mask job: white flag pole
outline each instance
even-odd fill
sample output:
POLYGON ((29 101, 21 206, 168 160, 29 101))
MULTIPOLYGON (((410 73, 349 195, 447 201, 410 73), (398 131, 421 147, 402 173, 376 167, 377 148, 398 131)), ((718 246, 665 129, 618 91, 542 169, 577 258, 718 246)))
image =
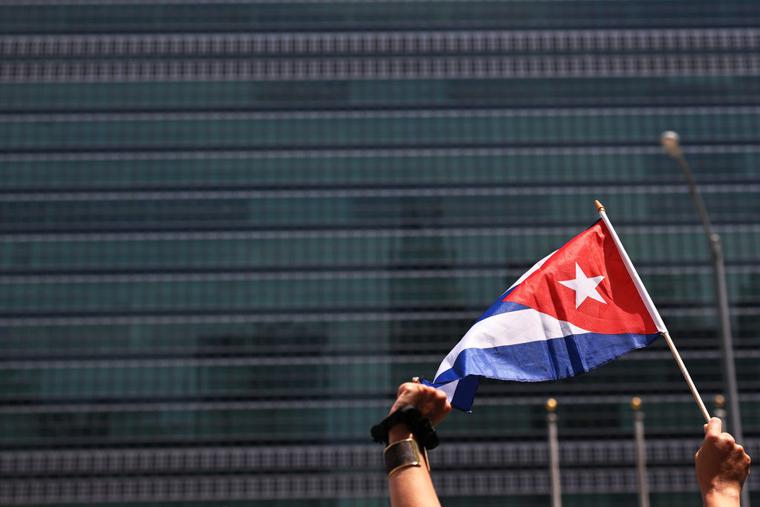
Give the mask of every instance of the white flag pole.
POLYGON ((549 398, 545 405, 547 413, 547 429, 548 445, 550 468, 551 496, 551 503, 552 507, 562 507, 561 492, 560 463, 557 421, 557 413, 556 415, 557 401, 553 398, 549 398))
POLYGON ((630 259, 606 214, 606 209, 597 199, 594 202, 601 218, 610 232, 612 238, 618 249, 624 264, 636 287, 659 332, 665 340, 690 390, 692 395, 700 410, 706 422, 710 420, 710 415, 670 335, 659 313, 634 267, 630 259))
POLYGON ((636 460, 638 476, 639 496, 639 507, 650 507, 649 494, 649 487, 646 460, 646 451, 644 421, 644 414, 641 408, 641 399, 638 397, 633 397, 631 401, 631 406, 634 413, 634 432, 635 440, 636 460))

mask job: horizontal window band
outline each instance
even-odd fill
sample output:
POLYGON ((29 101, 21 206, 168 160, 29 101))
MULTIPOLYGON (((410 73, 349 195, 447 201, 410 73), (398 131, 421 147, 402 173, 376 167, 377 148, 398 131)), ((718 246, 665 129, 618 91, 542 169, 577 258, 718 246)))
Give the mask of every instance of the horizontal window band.
MULTIPOLYGON (((317 357, 308 357, 298 356, 297 345, 292 345, 294 353, 282 356, 205 358, 161 358, 121 359, 109 357, 88 360, 76 359, 65 359, 45 360, 44 358, 23 360, 0 360, 0 371, 7 373, 13 370, 47 370, 52 376, 56 370, 98 369, 147 369, 152 368, 165 369, 202 368, 277 367, 281 366, 298 367, 306 366, 319 367, 327 367, 339 365, 355 366, 364 365, 397 365, 407 363, 429 363, 433 365, 442 359, 441 354, 421 354, 413 352, 405 354, 342 355, 336 352, 329 355, 317 357)), ((663 350, 644 349, 622 356, 619 360, 630 361, 671 361, 672 357, 669 351, 663 350)), ((694 360, 717 360, 721 357, 719 352, 714 350, 683 350, 681 354, 683 358, 694 360)), ((760 350, 755 348, 738 351, 738 362, 756 362, 760 357, 760 350)))
POLYGON ((229 33, 159 34, 35 35, 0 35, 0 56, 16 58, 52 57, 57 59, 87 56, 130 57, 141 56, 238 56, 249 58, 253 55, 273 55, 277 56, 355 54, 375 55, 390 54, 477 54, 503 52, 572 52, 583 51, 606 52, 669 50, 674 51, 747 51, 760 49, 760 30, 748 28, 684 28, 680 29, 563 30, 451 31, 416 32, 406 31, 374 32, 324 32, 251 34, 229 33))
MULTIPOLYGON (((495 267, 490 268, 410 269, 366 269, 283 271, 264 270, 255 272, 165 273, 161 272, 145 273, 114 274, 109 272, 94 274, 58 274, 0 275, 0 285, 11 286, 15 284, 31 285, 38 284, 104 284, 212 282, 241 281, 307 281, 322 280, 329 281, 352 280, 405 280, 486 278, 496 280, 506 280, 509 276, 519 277, 525 270, 521 268, 507 269, 495 267)), ((663 266, 659 263, 652 263, 636 269, 645 276, 678 276, 712 274, 712 267, 706 263, 681 263, 663 266)), ((760 266, 755 262, 727 265, 726 272, 730 275, 743 275, 760 273, 760 266)), ((497 294, 501 288, 496 287, 497 294)))
MULTIPOLYGON (((137 201, 206 200, 257 199, 261 200, 294 199, 328 199, 385 198, 390 199, 410 197, 490 197, 534 195, 539 196, 569 196, 586 194, 593 192, 608 194, 643 195, 683 194, 689 192, 689 187, 684 184, 655 184, 648 182, 623 186, 611 185, 607 183, 595 185, 548 187, 544 185, 491 187, 469 187, 455 186, 447 188, 372 188, 333 190, 329 189, 291 190, 235 190, 217 191, 213 190, 179 191, 140 191, 128 190, 117 192, 60 192, 0 193, 0 203, 63 202, 83 201, 90 203, 117 201, 137 201)), ((760 193, 760 183, 754 183, 749 178, 746 183, 713 183, 700 185, 700 192, 704 194, 737 194, 760 193)))
POLYGON ((446 2, 447 9, 436 8, 438 4, 426 1, 397 2, 394 6, 394 16, 388 17, 387 5, 371 0, 352 1, 338 0, 327 9, 328 2, 319 0, 271 2, 257 0, 251 2, 210 0, 188 7, 186 2, 133 0, 118 2, 111 0, 14 0, 0 12, 4 31, 13 33, 110 32, 132 33, 153 30, 177 32, 243 31, 381 30, 418 28, 422 18, 426 29, 515 28, 555 28, 559 19, 563 27, 596 28, 710 26, 755 26, 756 8, 745 2, 724 2, 718 11, 710 2, 696 1, 681 5, 648 3, 641 5, 622 2, 595 1, 574 5, 561 1, 542 1, 538 3, 553 16, 529 16, 531 3, 523 1, 491 2, 446 2), (67 23, 61 24, 60 11, 48 6, 67 5, 67 23), (35 15, 30 23, 30 9, 35 15))
MULTIPOLYGON (((157 477, 83 478, 78 479, 0 480, 0 500, 6 504, 23 505, 59 504, 78 502, 156 502, 212 500, 228 502, 236 500, 334 499, 387 497, 387 479, 384 474, 376 472, 363 473, 345 472, 326 475, 306 474, 281 474, 225 476, 157 477)), ((440 471, 433 476, 437 491, 442 497, 472 495, 482 498, 486 495, 535 495, 535 491, 547 491, 550 487, 548 471, 525 470, 509 473, 479 470, 475 473, 464 473, 460 471, 440 471)), ((563 494, 594 493, 621 493, 634 494, 638 491, 636 470, 629 468, 602 467, 563 470, 563 494)), ((654 493, 693 492, 693 465, 660 467, 650 480, 650 490, 654 493)))
POLYGON ((230 112, 214 112, 208 113, 186 112, 176 112, 170 113, 152 112, 132 113, 134 112, 56 113, 0 114, 0 124, 43 122, 47 126, 52 123, 148 121, 155 120, 163 122, 174 121, 253 121, 280 120, 284 121, 303 120, 362 120, 397 119, 407 120, 416 119, 511 119, 534 118, 562 119, 575 118, 609 118, 620 117, 625 120, 631 115, 642 117, 653 117, 683 115, 692 115, 698 117, 728 115, 735 115, 739 118, 760 115, 760 106, 665 106, 661 107, 597 107, 517 108, 433 109, 388 111, 380 110, 325 111, 230 112))
MULTIPOLYGON (((172 402, 160 401, 152 403, 70 403, 23 405, 16 406, 0 405, 0 415, 18 414, 59 413, 93 413, 116 412, 153 413, 159 410, 169 412, 181 412, 185 411, 212 412, 216 411, 227 412, 281 410, 368 410, 387 411, 391 399, 386 396, 382 398, 360 399, 302 399, 222 402, 218 401, 190 401, 172 402)), ((560 406, 604 405, 615 404, 629 408, 632 395, 616 394, 570 394, 556 397, 560 406)), ((507 410, 510 405, 543 407, 546 401, 546 395, 528 396, 498 396, 478 396, 477 407, 494 407, 507 410)), ((681 410, 693 409, 694 401, 689 394, 650 394, 643 398, 647 406, 662 405, 666 408, 673 404, 682 404, 681 410)), ((760 402, 760 392, 742 393, 742 401, 753 403, 760 402)), ((718 392, 705 389, 701 394, 707 399, 718 392)), ((683 385, 683 380, 677 379, 674 383, 679 382, 683 385)))
POLYGON ((636 108, 656 107, 757 106, 760 99, 752 76, 732 76, 729 82, 719 76, 708 78, 697 75, 680 75, 663 80, 658 77, 571 77, 546 80, 531 78, 489 78, 457 79, 439 78, 415 80, 400 79, 376 80, 324 80, 305 83, 298 81, 206 81, 75 83, 64 85, 53 83, 0 83, 4 114, 185 113, 222 113, 302 111, 382 111, 446 109, 464 110, 489 108, 552 109, 561 104, 577 108, 619 107, 636 108))
POLYGON ((297 81, 395 79, 563 78, 572 77, 675 77, 687 74, 705 76, 760 76, 760 57, 756 52, 723 54, 683 54, 536 56, 452 57, 406 57, 352 58, 227 60, 221 59, 173 60, 81 61, 0 61, 0 83, 25 83, 44 82, 67 83, 98 82, 155 82, 200 80, 217 81, 253 80, 262 81, 297 81))
MULTIPOLYGON (((448 158, 459 156, 486 157, 517 157, 574 156, 581 157, 637 155, 663 157, 662 148, 653 143, 649 145, 621 145, 615 146, 601 145, 565 146, 545 145, 534 147, 439 147, 421 148, 413 147, 356 149, 350 148, 329 150, 296 148, 279 150, 214 150, 206 151, 202 149, 139 151, 89 151, 85 152, 53 151, 22 153, 0 153, 0 162, 66 162, 95 161, 208 160, 274 160, 351 159, 417 158, 432 157, 448 158)), ((689 146, 688 154, 760 154, 760 144, 722 143, 689 146)))
MULTIPOLYGON (((43 475, 50 477, 85 474, 89 476, 120 475, 165 475, 181 473, 196 475, 200 473, 238 473, 249 471, 267 472, 351 467, 360 464, 361 469, 376 470, 382 469, 382 459, 376 444, 310 445, 272 446, 264 444, 255 446, 225 447, 179 447, 124 449, 67 450, 49 449, 42 451, 10 451, 0 454, 0 474, 7 478, 43 475)), ((516 442, 465 443, 447 441, 446 447, 434 455, 436 469, 479 467, 499 468, 526 467, 546 467, 546 441, 516 442)), ((575 440, 561 442, 561 461, 576 466, 635 466, 635 445, 632 440, 622 441, 575 440)), ((694 445, 693 439, 679 438, 668 439, 648 438, 647 443, 649 466, 661 466, 676 463, 689 464, 693 461, 694 445)), ((749 438, 744 443, 748 449, 760 445, 760 439, 749 438)))
MULTIPOLYGON (((282 323, 293 322, 300 323, 363 322, 371 321, 384 322, 408 322, 450 320, 474 320, 482 313, 484 309, 473 309, 469 311, 456 310, 452 311, 433 310, 429 311, 413 310, 398 312, 390 311, 364 311, 360 310, 348 312, 320 311, 299 313, 270 311, 253 313, 249 311, 233 312, 144 312, 81 313, 69 312, 65 315, 53 315, 41 313, 21 316, 0 316, 0 326, 13 328, 86 326, 177 325, 282 323)), ((715 306, 711 304, 688 307, 659 307, 666 319, 669 315, 681 317, 696 317, 714 314, 715 306)), ((741 307, 733 306, 732 314, 738 316, 760 316, 760 307, 753 306, 741 307)))
MULTIPOLYGON (((452 227, 419 228, 409 229, 402 228, 350 229, 324 229, 314 228, 310 230, 294 231, 240 231, 218 230, 206 232, 186 231, 164 232, 149 232, 69 233, 65 231, 46 234, 22 233, 0 236, 3 244, 49 242, 53 243, 66 242, 90 242, 97 243, 107 241, 125 242, 156 241, 203 241, 242 240, 283 240, 300 239, 327 240, 384 238, 422 238, 456 237, 467 238, 481 236, 507 235, 516 239, 540 235, 572 235, 578 233, 578 226, 557 226, 535 225, 527 229, 523 226, 505 227, 474 227, 470 228, 452 227)), ((624 234, 648 236, 693 234, 701 236, 703 232, 702 226, 689 224, 678 225, 664 224, 630 225, 616 226, 616 230, 624 234)), ((753 234, 760 233, 760 224, 750 223, 746 224, 721 224, 714 227, 717 232, 723 234, 753 234)))

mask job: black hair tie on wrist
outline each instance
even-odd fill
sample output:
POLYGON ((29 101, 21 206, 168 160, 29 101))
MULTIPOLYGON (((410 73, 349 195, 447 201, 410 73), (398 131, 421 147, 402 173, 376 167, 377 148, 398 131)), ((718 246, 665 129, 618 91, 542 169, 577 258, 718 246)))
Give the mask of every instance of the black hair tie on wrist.
POLYGON ((431 450, 438 446, 439 440, 436 432, 428 418, 424 418, 419 410, 415 406, 408 405, 400 408, 389 415, 380 422, 372 427, 371 431, 371 435, 374 441, 380 443, 388 444, 388 433, 391 428, 397 424, 402 423, 407 425, 418 442, 426 449, 431 450))

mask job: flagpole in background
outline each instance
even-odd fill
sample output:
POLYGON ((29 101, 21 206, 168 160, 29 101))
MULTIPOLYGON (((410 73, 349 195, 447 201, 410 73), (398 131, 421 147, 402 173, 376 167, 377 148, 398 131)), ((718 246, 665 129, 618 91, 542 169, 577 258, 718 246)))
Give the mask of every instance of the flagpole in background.
POLYGON ((552 507, 561 507, 561 486, 559 456, 559 449, 557 425, 557 413, 556 415, 557 402, 554 398, 550 398, 546 402, 545 406, 547 413, 548 445, 550 467, 551 495, 552 507))
POLYGON ((646 464, 646 450, 644 426, 644 413, 641 409, 642 402, 638 396, 631 399, 631 404, 634 414, 634 429, 636 456, 636 460, 638 476, 639 498, 639 507, 650 507, 649 496, 649 487, 646 464))
POLYGON ((721 419, 724 428, 727 428, 727 423, 726 419, 727 413, 725 409, 725 398, 722 394, 718 394, 713 397, 714 406, 714 410, 713 415, 721 419))
POLYGON ((600 216, 610 233, 618 249, 624 264, 630 275, 637 289, 660 333, 666 342, 676 363, 680 370, 687 384, 696 403, 706 422, 710 420, 710 415, 668 331, 660 315, 634 267, 627 253, 606 214, 606 208, 597 199, 594 202, 600 216))

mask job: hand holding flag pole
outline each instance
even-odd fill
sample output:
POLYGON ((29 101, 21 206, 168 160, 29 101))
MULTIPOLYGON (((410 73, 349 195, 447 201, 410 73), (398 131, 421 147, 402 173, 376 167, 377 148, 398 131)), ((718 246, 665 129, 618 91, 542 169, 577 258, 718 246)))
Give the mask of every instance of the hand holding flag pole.
POLYGON ((710 421, 710 415, 666 327, 659 313, 634 267, 630 259, 606 214, 606 209, 600 201, 596 200, 594 202, 598 212, 608 229, 619 251, 623 261, 643 301, 659 330, 661 335, 666 342, 676 363, 682 374, 690 390, 692 395, 700 410, 706 422, 710 421))

